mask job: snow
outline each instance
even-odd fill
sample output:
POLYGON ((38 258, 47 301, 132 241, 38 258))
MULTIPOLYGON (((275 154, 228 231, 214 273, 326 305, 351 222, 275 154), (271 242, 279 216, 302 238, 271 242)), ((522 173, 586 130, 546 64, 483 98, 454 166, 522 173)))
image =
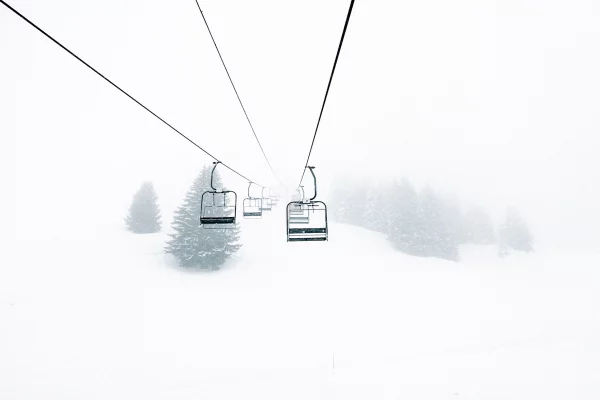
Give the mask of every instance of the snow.
POLYGON ((94 233, 66 235, 13 242, 7 260, 0 269, 0 399, 243 399, 517 399, 596 399, 600 397, 600 256, 591 254, 561 254, 548 251, 497 258, 494 247, 465 247, 461 263, 407 256, 393 250, 381 234, 351 226, 331 223, 328 243, 286 243, 283 201, 262 220, 243 221, 243 247, 221 272, 210 273, 181 270, 162 251, 166 234, 133 235, 104 221, 94 233))

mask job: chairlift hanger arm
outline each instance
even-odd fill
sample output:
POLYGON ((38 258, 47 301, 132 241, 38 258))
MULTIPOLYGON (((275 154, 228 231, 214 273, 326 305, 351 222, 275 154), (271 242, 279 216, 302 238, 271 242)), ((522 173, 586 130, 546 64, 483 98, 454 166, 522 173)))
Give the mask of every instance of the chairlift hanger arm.
POLYGON ((314 194, 312 198, 309 200, 314 201, 317 196, 317 182, 316 177, 313 170, 314 170, 315 167, 313 166, 307 166, 307 167, 310 171, 313 177, 314 183, 314 194))
POLYGON ((214 161, 216 162, 213 162, 214 166, 211 173, 211 188, 214 190, 212 191, 217 191, 213 184, 214 173, 216 169, 216 167, 222 162, 218 161, 214 161))
POLYGON ((262 186, 254 182, 250 181, 249 180, 248 193, 248 198, 253 199, 253 198, 250 193, 251 186, 253 185, 253 184, 262 188, 262 186))

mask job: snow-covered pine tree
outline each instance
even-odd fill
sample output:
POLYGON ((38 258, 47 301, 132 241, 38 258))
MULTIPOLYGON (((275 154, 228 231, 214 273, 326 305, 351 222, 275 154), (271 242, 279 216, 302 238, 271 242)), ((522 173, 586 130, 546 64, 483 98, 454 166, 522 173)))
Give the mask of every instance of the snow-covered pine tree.
POLYGON ((377 193, 373 187, 368 187, 366 195, 365 207, 362 219, 364 222, 363 224, 365 228, 375 230, 374 227, 376 225, 375 216, 378 206, 377 193))
POLYGON ((533 237, 524 220, 516 208, 508 208, 505 222, 499 227, 499 252, 502 257, 507 254, 509 249, 521 251, 533 251, 533 237))
POLYGON ((365 219, 364 219, 367 197, 367 188, 364 179, 356 179, 351 186, 347 204, 348 212, 348 223, 353 225, 365 227, 365 219))
POLYGON ((454 261, 458 261, 459 257, 459 252, 457 244, 450 233, 446 225, 439 200, 432 190, 427 186, 422 192, 419 199, 419 213, 418 238, 420 242, 417 248, 420 255, 428 257, 434 257, 446 259, 454 261))
MULTIPOLYGON (((171 227, 174 233, 169 234, 170 238, 166 243, 165 252, 174 256, 182 267, 216 270, 234 253, 242 246, 238 243, 241 230, 237 226, 233 229, 205 229, 200 225, 201 201, 202 194, 210 188, 212 166, 205 166, 188 191, 181 206, 175 212, 171 227)), ((214 173, 214 187, 223 188, 218 171, 214 173)))
POLYGON ((441 199, 442 212, 444 221, 454 242, 459 245, 467 242, 467 235, 463 216, 458 201, 454 198, 441 199))
POLYGON ((419 255, 419 249, 420 239, 418 235, 418 229, 419 225, 418 216, 418 197, 416 191, 407 179, 403 178, 399 183, 394 182, 391 189, 389 204, 389 215, 388 238, 395 248, 405 253, 413 255, 419 255))
POLYGON ((328 204, 331 214, 333 220, 344 223, 348 222, 349 206, 349 195, 350 193, 347 180, 338 175, 334 179, 332 184, 330 200, 328 204))
POLYGON ((366 200, 363 218, 363 226, 371 230, 383 233, 388 233, 389 217, 389 193, 386 191, 390 188, 381 185, 369 187, 367 191, 366 200))
POLYGON ((475 206, 471 206, 467 211, 464 218, 467 237, 467 242, 479 245, 488 245, 496 243, 496 238, 493 223, 491 218, 481 207, 475 206))
POLYGON ((134 233, 142 234, 159 232, 161 229, 161 217, 158 202, 158 197, 151 181, 143 182, 139 190, 135 193, 127 215, 125 219, 128 230, 134 233))

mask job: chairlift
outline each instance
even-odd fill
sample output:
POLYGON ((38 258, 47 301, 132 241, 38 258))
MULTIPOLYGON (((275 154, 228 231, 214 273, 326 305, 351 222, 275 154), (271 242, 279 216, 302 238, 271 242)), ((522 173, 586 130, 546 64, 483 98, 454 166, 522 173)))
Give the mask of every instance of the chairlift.
MULTIPOLYGON (((304 188, 305 187, 301 186, 295 190, 298 192, 293 195, 292 196, 292 202, 302 202, 304 199, 304 188)), ((299 206, 298 207, 294 207, 293 206, 292 211, 300 210, 302 208, 299 206)))
POLYGON ((266 198, 264 195, 264 190, 265 188, 263 186, 262 193, 262 201, 260 209, 262 211, 270 211, 272 208, 272 200, 271 198, 267 196, 266 198))
POLYGON ((272 201, 272 205, 275 206, 277 205, 280 199, 278 195, 273 195, 275 196, 271 196, 272 201))
POLYGON ((270 199, 271 203, 272 206, 276 206, 279 200, 279 196, 275 194, 273 194, 271 188, 268 188, 268 196, 264 197, 264 196, 262 197, 270 199))
POLYGON ((217 190, 213 185, 214 172, 220 161, 213 162, 214 166, 211 173, 211 186, 212 190, 205 191, 202 195, 201 200, 201 207, 200 224, 207 229, 230 229, 235 227, 236 221, 237 194, 233 191, 221 189, 217 190))
POLYGON ((301 196, 301 200, 294 200, 288 203, 286 210, 287 242, 310 241, 328 241, 328 235, 327 208, 324 202, 315 200, 317 193, 316 177, 313 171, 314 167, 307 166, 313 176, 314 184, 314 196, 310 199, 305 199, 302 185, 298 191, 298 195, 301 196), (302 193, 299 192, 302 188, 302 193))
POLYGON ((289 210, 289 217, 290 221, 298 223, 309 223, 309 214, 306 212, 308 208, 303 204, 305 203, 303 186, 298 187, 298 193, 295 197, 296 199, 292 205, 289 210))
POLYGON ((243 214, 244 218, 251 219, 258 219, 262 218, 262 198, 256 198, 251 196, 250 191, 251 186, 254 182, 249 182, 248 193, 248 198, 243 200, 243 214))

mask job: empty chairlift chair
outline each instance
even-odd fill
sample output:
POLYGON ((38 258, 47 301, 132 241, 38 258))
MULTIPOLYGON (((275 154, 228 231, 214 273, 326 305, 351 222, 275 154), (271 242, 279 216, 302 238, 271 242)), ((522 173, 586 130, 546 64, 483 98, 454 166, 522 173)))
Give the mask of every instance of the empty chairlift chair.
POLYGON ((302 185, 298 190, 298 194, 295 196, 293 196, 293 204, 289 208, 288 213, 288 217, 289 221, 293 224, 305 224, 310 222, 310 216, 308 212, 308 207, 305 205, 309 203, 304 201, 304 191, 302 185))
POLYGON ((288 204, 286 209, 287 237, 287 242, 312 241, 328 241, 328 235, 327 207, 325 203, 320 201, 316 201, 317 192, 316 177, 313 171, 314 167, 308 167, 314 179, 314 195, 310 200, 305 199, 293 201, 288 204))
POLYGON ((271 198, 267 196, 266 198, 264 195, 264 190, 265 188, 263 186, 262 193, 262 199, 261 208, 260 206, 261 211, 271 211, 272 207, 272 200, 271 198))
POLYGON ((272 205, 275 206, 277 205, 280 199, 279 195, 275 194, 276 195, 271 195, 271 193, 270 192, 270 196, 272 200, 272 205))
POLYGON ((268 188, 268 194, 267 198, 269 198, 271 202, 271 205, 272 207, 276 206, 279 200, 279 196, 278 196, 272 192, 271 188, 268 188))
POLYGON ((234 191, 224 190, 225 189, 217 190, 213 185, 214 172, 217 166, 220 162, 216 161, 211 174, 211 186, 212 190, 206 191, 202 194, 201 203, 200 224, 207 229, 223 229, 234 228, 236 224, 237 195, 234 191))
POLYGON ((251 185, 254 183, 250 181, 248 189, 248 198, 243 200, 243 214, 244 218, 249 219, 258 219, 262 218, 262 198, 255 198, 251 196, 250 191, 251 185))

